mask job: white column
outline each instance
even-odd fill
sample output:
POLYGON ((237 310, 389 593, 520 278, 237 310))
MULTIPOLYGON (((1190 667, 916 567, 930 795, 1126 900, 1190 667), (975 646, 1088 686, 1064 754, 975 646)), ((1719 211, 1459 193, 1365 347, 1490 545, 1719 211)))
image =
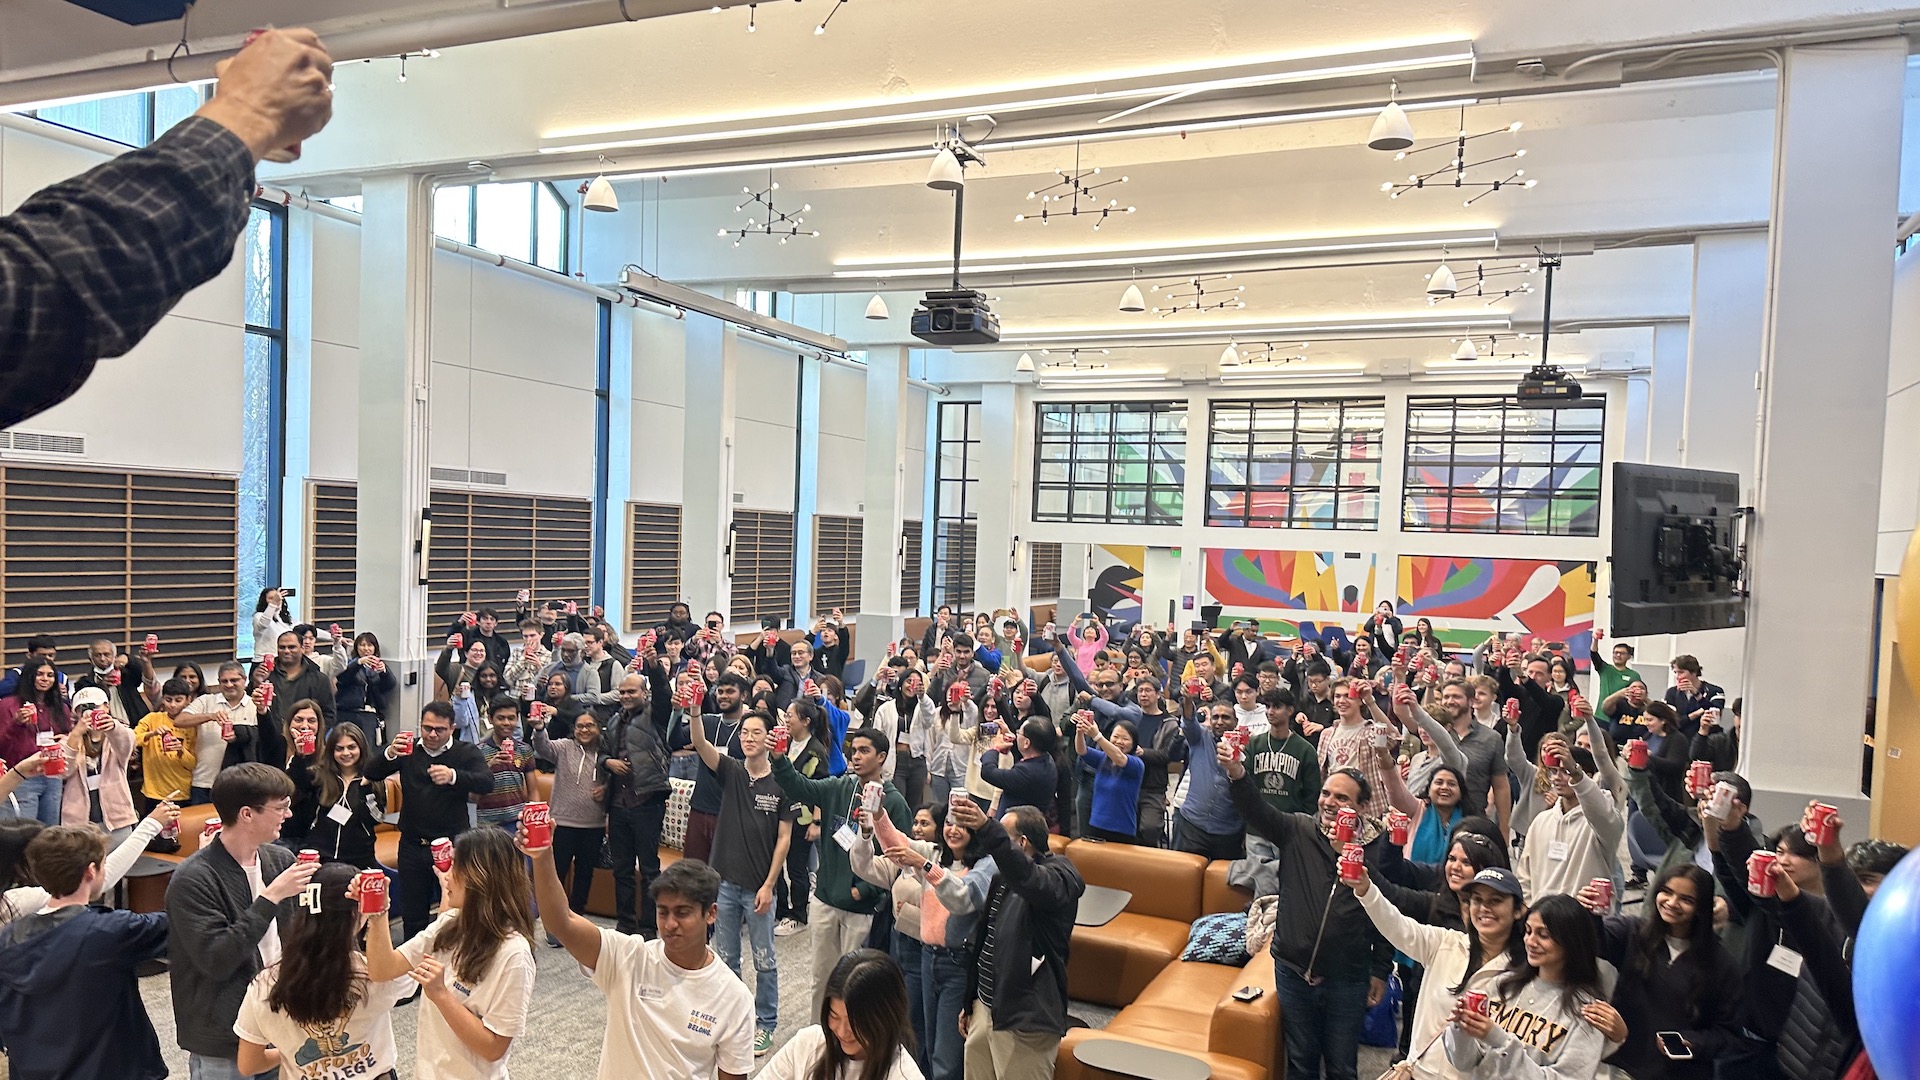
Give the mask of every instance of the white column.
POLYGON ((1743 770, 1755 788, 1755 809, 1769 822, 1791 821, 1810 796, 1836 804, 1856 821, 1867 818, 1859 793, 1873 616, 1876 533, 1890 337, 1894 229, 1898 196, 1907 42, 1899 37, 1866 42, 1789 49, 1781 75, 1770 239, 1768 323, 1762 367, 1763 428, 1754 504, 1758 514, 1749 554, 1752 586, 1746 649, 1746 736, 1742 742, 1743 770))
POLYGON ((314 264, 313 247, 314 214, 290 213, 286 216, 287 292, 283 427, 284 431, 283 480, 278 496, 281 501, 280 581, 301 582, 309 560, 306 548, 312 525, 307 521, 306 481, 310 471, 313 434, 311 380, 314 264))
MULTIPOLYGON (((861 606, 857 616, 854 657, 866 661, 869 674, 884 661, 886 644, 903 636, 901 574, 903 565, 902 532, 908 509, 904 506, 907 424, 925 424, 925 413, 911 410, 907 378, 908 350, 902 346, 870 349, 867 354, 861 581, 861 606)), ((930 520, 924 530, 931 533, 930 520)))
POLYGON ((424 694, 426 643, 426 552, 415 550, 422 538, 421 510, 428 505, 430 372, 428 349, 433 251, 431 182, 417 176, 375 176, 362 182, 363 214, 361 231, 358 458, 359 462, 355 606, 357 630, 374 632, 388 649, 388 663, 401 665, 402 698, 396 719, 406 727, 424 694))
POLYGON ((982 384, 979 481, 975 486, 979 504, 977 519, 978 538, 974 609, 982 612, 1010 607, 1025 621, 1030 601, 1030 564, 1026 538, 1019 538, 1020 524, 1031 517, 1032 402, 1025 386, 1010 383, 982 384))
POLYGON ((600 593, 608 622, 616 628, 628 626, 633 617, 625 591, 633 555, 629 547, 627 501, 631 497, 633 460, 632 435, 634 332, 633 309, 614 306, 609 324, 608 445, 608 475, 606 504, 603 508, 602 541, 606 555, 600 593))
POLYGON ((736 370, 734 330, 721 320, 689 311, 685 317, 686 353, 686 381, 683 453, 682 546, 682 592, 695 611, 718 610, 732 618, 726 553, 733 507, 734 393, 736 370))
POLYGON ((794 626, 810 627, 814 614, 825 614, 813 597, 814 564, 816 557, 814 538, 814 520, 818 511, 818 481, 822 379, 822 360, 815 356, 802 356, 799 386, 799 415, 796 435, 795 550, 794 626))
POLYGON ((1690 325, 1664 322, 1654 327, 1652 372, 1649 378, 1646 459, 1651 464, 1678 465, 1686 418, 1688 359, 1690 325))

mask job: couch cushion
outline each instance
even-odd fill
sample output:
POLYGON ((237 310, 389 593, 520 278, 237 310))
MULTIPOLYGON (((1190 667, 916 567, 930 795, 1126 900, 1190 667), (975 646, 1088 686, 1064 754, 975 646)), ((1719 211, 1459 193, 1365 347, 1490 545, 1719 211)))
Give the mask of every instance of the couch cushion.
POLYGON ((1125 912, 1189 924, 1201 914, 1201 889, 1206 862, 1200 855, 1132 845, 1075 839, 1065 851, 1087 884, 1125 890, 1133 894, 1125 912))
POLYGON ((1205 914, 1247 910, 1253 898, 1251 892, 1231 886, 1227 883, 1228 869, 1232 864, 1226 860, 1216 860, 1208 864, 1203 880, 1201 911, 1205 914))
POLYGON ((1074 1057, 1073 1048, 1084 1040, 1101 1038, 1119 1038, 1185 1054, 1206 1061, 1211 1071, 1211 1080, 1272 1080, 1271 1074, 1256 1063, 1218 1053, 1200 1052, 1194 1047, 1192 1038, 1169 1042, 1115 1031, 1110 1027, 1106 1029, 1077 1028, 1069 1030, 1062 1041, 1057 1054, 1055 1080, 1105 1080, 1115 1074, 1091 1069, 1083 1065, 1074 1057))
POLYGON ((1238 967, 1244 966, 1250 958, 1245 949, 1246 921, 1245 913, 1222 913, 1203 916, 1193 923, 1188 943, 1179 959, 1188 962, 1208 963, 1238 967))
POLYGON ((1250 1061, 1277 1074, 1283 1071, 1283 1033, 1271 958, 1261 955, 1239 969, 1222 965, 1176 961, 1166 967, 1132 1004, 1118 1014, 1108 1029, 1176 1047, 1204 1045, 1211 1051, 1250 1061), (1243 986, 1259 986, 1265 994, 1251 1002, 1236 1001, 1231 994, 1243 986))
POLYGON ((1124 912, 1103 927, 1075 927, 1072 936, 1069 957, 1069 993, 1071 997, 1116 1006, 1126 1005, 1151 983, 1160 972, 1177 958, 1187 942, 1188 924, 1124 912))

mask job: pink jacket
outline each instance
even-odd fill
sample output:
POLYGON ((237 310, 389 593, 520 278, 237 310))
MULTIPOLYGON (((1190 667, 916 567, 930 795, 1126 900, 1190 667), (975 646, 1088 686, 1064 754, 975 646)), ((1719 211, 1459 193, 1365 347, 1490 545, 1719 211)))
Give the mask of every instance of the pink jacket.
POLYGON ((1091 672, 1095 655, 1107 646, 1109 635, 1104 625, 1095 623, 1096 637, 1090 641, 1079 636, 1084 632, 1084 625, 1075 627, 1072 646, 1076 662, 1082 672, 1091 672))
MULTIPOLYGON (((106 733, 100 750, 99 789, 104 824, 110 830, 131 826, 139 820, 130 791, 127 774, 134 743, 132 729, 116 721, 106 733)), ((63 789, 61 819, 64 825, 85 825, 89 819, 89 799, 85 781, 87 770, 81 755, 70 751, 63 789)))

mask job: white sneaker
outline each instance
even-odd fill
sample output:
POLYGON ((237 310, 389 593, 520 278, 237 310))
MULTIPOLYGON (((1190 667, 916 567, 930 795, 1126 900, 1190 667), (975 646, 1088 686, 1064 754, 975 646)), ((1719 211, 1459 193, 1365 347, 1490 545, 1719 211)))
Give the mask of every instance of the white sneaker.
POLYGON ((785 937, 797 934, 806 929, 806 925, 789 918, 779 920, 773 931, 776 937, 785 937))

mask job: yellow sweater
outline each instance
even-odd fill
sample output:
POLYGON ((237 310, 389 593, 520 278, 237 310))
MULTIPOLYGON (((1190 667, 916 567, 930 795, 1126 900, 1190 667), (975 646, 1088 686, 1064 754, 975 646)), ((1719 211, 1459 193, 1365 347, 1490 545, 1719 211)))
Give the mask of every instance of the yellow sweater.
POLYGON ((194 740, 192 734, 182 734, 165 712, 153 712, 143 718, 135 728, 135 741, 140 750, 143 778, 142 792, 150 799, 185 798, 190 794, 195 761, 194 740), (172 733, 178 740, 179 749, 172 751, 165 750, 163 737, 172 733))

